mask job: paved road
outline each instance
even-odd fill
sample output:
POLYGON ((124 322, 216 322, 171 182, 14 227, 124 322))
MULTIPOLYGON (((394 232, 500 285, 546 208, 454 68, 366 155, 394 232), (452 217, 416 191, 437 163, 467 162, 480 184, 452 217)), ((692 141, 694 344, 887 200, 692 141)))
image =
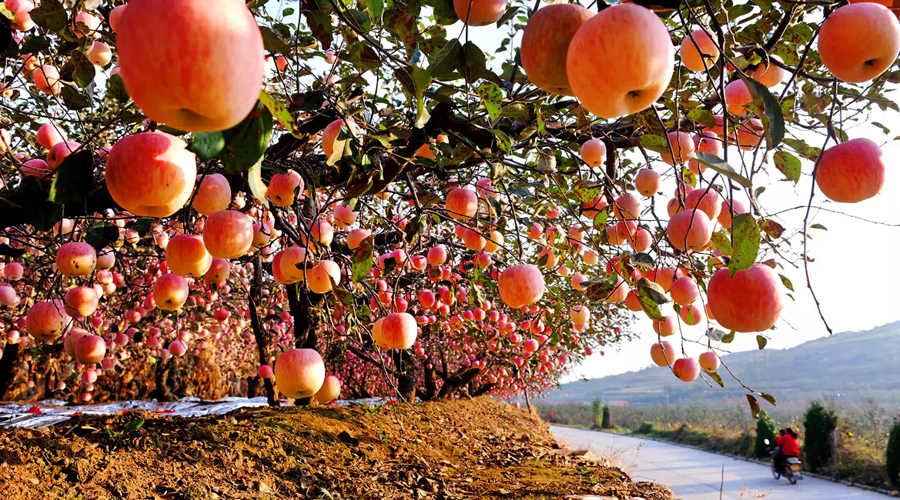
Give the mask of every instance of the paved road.
POLYGON ((627 470, 636 481, 653 481, 669 486, 678 498, 686 500, 719 500, 723 464, 724 468, 724 499, 809 500, 884 500, 892 497, 874 493, 828 481, 808 477, 791 486, 785 479, 776 482, 766 466, 678 446, 627 436, 554 426, 551 431, 559 441, 568 443, 573 449, 589 449, 595 454, 602 457, 612 457, 613 464, 627 470))

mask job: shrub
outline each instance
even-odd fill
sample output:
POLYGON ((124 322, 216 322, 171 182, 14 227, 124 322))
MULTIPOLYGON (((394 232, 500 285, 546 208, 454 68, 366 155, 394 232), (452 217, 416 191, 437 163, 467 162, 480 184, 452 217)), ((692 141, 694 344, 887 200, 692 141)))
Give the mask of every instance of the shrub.
POLYGON ((769 446, 765 441, 767 440, 774 445, 776 433, 776 427, 774 422, 770 415, 765 410, 761 410, 757 421, 756 432, 756 437, 754 447, 754 455, 758 458, 764 458, 768 456, 768 450, 769 446))
POLYGON ((808 470, 815 472, 829 465, 833 455, 833 434, 837 426, 838 418, 833 411, 825 408, 821 403, 814 401, 806 411, 804 422, 805 434, 805 440, 803 451, 808 470))
POLYGON ((900 485, 900 420, 896 420, 891 428, 887 446, 886 457, 886 466, 889 482, 895 486, 900 485))
POLYGON ((611 419, 611 411, 609 405, 603 407, 602 419, 601 426, 602 429, 608 429, 612 428, 611 419))
POLYGON ((603 428, 602 424, 603 412, 602 397, 596 397, 592 402, 591 406, 591 410, 593 419, 592 426, 594 428, 603 428))
POLYGON ((640 426, 637 432, 637 433, 642 434, 649 434, 653 432, 654 430, 654 425, 652 422, 644 421, 640 426))

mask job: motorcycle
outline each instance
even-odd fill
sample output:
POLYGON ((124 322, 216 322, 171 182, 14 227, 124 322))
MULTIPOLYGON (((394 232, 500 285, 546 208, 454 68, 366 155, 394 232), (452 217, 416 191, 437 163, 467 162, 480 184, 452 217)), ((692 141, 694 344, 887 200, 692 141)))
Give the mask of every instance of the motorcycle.
POLYGON ((771 445, 768 439, 763 440, 769 446, 769 455, 773 457, 772 466, 772 472, 774 479, 779 480, 783 475, 792 484, 796 484, 798 479, 803 479, 802 472, 802 463, 798 457, 787 457, 785 458, 783 467, 779 468, 775 465, 774 455, 778 452, 780 447, 771 445))

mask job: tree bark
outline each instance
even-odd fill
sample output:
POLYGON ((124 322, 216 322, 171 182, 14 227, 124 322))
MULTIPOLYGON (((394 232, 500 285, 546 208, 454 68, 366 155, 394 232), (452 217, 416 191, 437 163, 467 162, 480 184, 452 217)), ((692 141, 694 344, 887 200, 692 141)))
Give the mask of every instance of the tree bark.
POLYGON ((6 400, 6 395, 14 382, 15 374, 15 369, 18 364, 20 344, 7 344, 3 351, 3 356, 0 360, 0 400, 6 400))
MULTIPOLYGON (((258 311, 258 305, 261 299, 262 281, 262 264, 261 260, 258 256, 254 262, 254 279, 250 289, 249 300, 249 304, 251 324, 257 346, 258 357, 260 365, 268 364, 268 350, 269 338, 262 329, 258 311)), ((275 396, 274 386, 270 377, 264 380, 265 392, 269 406, 277 406, 278 402, 275 396)))
POLYGON ((472 381, 479 374, 481 370, 477 368, 470 368, 458 373, 451 375, 446 379, 437 396, 436 399, 450 399, 463 387, 472 381))

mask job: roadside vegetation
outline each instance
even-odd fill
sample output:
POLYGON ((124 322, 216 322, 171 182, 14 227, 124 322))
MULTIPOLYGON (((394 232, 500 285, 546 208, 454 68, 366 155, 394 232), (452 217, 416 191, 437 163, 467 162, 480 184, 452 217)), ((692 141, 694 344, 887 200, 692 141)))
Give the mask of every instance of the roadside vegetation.
POLYGON ((839 404, 834 397, 827 397, 806 407, 798 404, 761 412, 758 420, 752 419, 741 404, 711 407, 697 405, 677 406, 610 406, 596 400, 590 404, 536 404, 537 409, 543 419, 550 423, 587 428, 598 428, 617 433, 638 435, 692 446, 711 451, 755 459, 768 460, 764 440, 772 440, 778 429, 790 427, 799 432, 805 468, 840 480, 879 488, 896 489, 900 480, 900 427, 897 421, 897 409, 884 407, 869 399, 857 404, 839 404), (596 425, 604 422, 603 410, 608 412, 608 426, 596 425))

